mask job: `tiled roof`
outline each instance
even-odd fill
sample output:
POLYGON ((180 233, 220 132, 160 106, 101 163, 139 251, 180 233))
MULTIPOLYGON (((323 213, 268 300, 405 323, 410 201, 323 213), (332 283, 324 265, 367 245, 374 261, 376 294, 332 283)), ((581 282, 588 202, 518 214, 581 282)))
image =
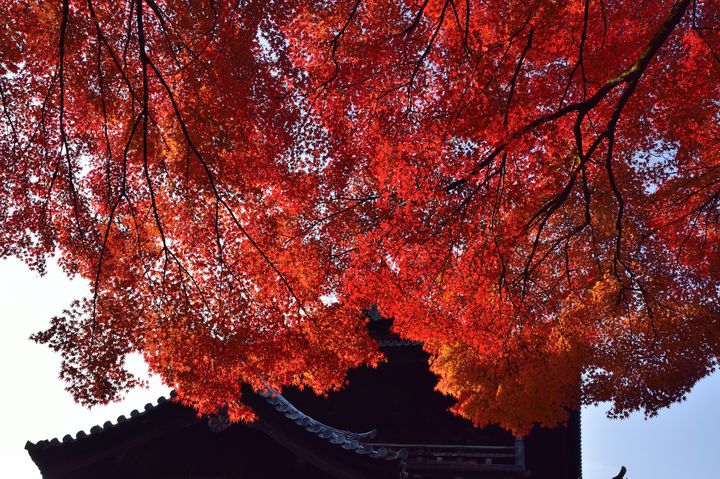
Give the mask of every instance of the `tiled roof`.
MULTIPOLYGON (((144 415, 169 401, 170 400, 162 396, 157 399, 156 404, 148 403, 144 406, 143 411, 133 410, 130 414, 129 418, 123 415, 119 416, 114 423, 110 421, 106 421, 102 426, 96 425, 90 428, 89 433, 87 433, 83 430, 78 431, 74 437, 68 433, 61 439, 55 438, 48 440, 42 440, 35 443, 28 441, 25 446, 25 449, 41 449, 58 446, 61 444, 75 443, 74 442, 98 435, 113 429, 126 422, 144 415)), ((171 391, 169 395, 171 399, 176 396, 175 392, 171 391)))
POLYGON ((298 409, 283 396, 267 386, 265 390, 260 393, 275 409, 297 424, 315 435, 341 447, 361 455, 367 455, 372 458, 392 460, 405 458, 408 452, 403 449, 395 449, 384 447, 376 447, 365 442, 365 440, 375 438, 376 430, 359 433, 338 429, 324 424, 309 416, 298 409))
MULTIPOLYGON (((326 425, 307 415, 298 409, 283 396, 267 386, 260 394, 273 408, 306 430, 331 443, 356 453, 374 458, 392 460, 406 457, 407 452, 401 449, 396 450, 384 447, 378 447, 367 444, 363 441, 375 438, 376 430, 360 433, 342 430, 326 425)), ((167 398, 160 396, 155 404, 150 403, 146 404, 143 411, 133 410, 129 418, 123 415, 119 416, 114 424, 109 420, 101 426, 97 425, 93 426, 88 433, 82 430, 77 432, 74 437, 68 433, 61 439, 55 438, 34 443, 27 441, 25 449, 42 449, 72 443, 92 437, 114 429, 122 424, 140 417, 168 402, 167 398)), ((220 413, 210 417, 208 421, 210 428, 218 432, 223 430, 229 426, 229 421, 220 413)), ((176 392, 170 391, 170 398, 176 397, 176 392)))

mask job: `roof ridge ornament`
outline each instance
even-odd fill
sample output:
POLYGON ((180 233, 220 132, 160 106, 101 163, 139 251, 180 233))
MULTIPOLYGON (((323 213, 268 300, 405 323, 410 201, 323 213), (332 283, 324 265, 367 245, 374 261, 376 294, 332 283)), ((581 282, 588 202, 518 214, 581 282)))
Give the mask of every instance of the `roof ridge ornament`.
POLYGON ((209 416, 208 421, 208 426, 211 431, 218 433, 223 431, 227 429, 231 426, 231 422, 228 414, 228 410, 227 406, 217 408, 216 413, 209 416))

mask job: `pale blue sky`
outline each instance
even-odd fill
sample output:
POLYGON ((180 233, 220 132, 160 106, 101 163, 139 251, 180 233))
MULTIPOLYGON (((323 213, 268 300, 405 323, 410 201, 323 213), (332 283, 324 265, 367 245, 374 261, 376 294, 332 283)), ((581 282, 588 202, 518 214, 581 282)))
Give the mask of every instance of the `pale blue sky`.
MULTIPOLYGON (((0 430, 0 460, 6 477, 17 479, 39 479, 40 475, 24 449, 25 440, 37 441, 88 430, 93 426, 129 413, 132 409, 142 409, 146 403, 169 391, 157 381, 152 381, 149 390, 135 390, 123 402, 89 410, 75 404, 58 379, 59 357, 44 346, 34 344, 27 339, 30 334, 46 327, 51 317, 61 312, 71 301, 84 295, 88 290, 87 284, 78 280, 70 281, 52 264, 46 277, 38 277, 16 259, 0 261, 0 307, 2 326, 0 330, 0 410, 3 414, 3 426, 0 430)), ((686 401, 662 412, 659 417, 646 421, 639 415, 623 421, 605 419, 603 408, 586 408, 583 412, 583 479, 611 479, 623 464, 628 468, 627 479, 708 479, 717 476, 717 430, 720 425, 720 408, 716 405, 720 394, 720 375, 716 374, 698 384, 686 401)), ((131 361, 135 371, 142 372, 145 366, 138 357, 131 361)))

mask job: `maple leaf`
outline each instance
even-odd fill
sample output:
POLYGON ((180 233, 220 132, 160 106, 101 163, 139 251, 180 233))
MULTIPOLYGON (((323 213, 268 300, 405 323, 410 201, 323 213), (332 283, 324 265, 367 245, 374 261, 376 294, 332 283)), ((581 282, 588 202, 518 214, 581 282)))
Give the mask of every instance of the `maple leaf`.
POLYGON ((16 255, 42 273, 47 255, 59 254, 62 268, 91 282, 92 296, 76 303, 35 338, 63 355, 62 375, 76 399, 86 405, 111 400, 138 382, 123 369, 126 354, 141 352, 153 371, 178 390, 180 399, 205 414, 227 406, 234 420, 253 418, 240 396, 240 384, 310 387, 319 393, 342 387, 348 369, 378 362, 382 355, 366 331, 362 311, 375 304, 400 336, 424 343, 440 390, 458 399, 454 411, 478 424, 497 423, 522 434, 535 422, 550 426, 566 419, 568 408, 611 400, 613 416, 642 410, 650 415, 682 398, 696 382, 715 369, 720 348, 720 248, 717 241, 720 204, 720 3, 716 1, 579 2, 346 0, 315 2, 217 2, 30 0, 26 2, 0 1, 0 246, 0 256, 16 255))

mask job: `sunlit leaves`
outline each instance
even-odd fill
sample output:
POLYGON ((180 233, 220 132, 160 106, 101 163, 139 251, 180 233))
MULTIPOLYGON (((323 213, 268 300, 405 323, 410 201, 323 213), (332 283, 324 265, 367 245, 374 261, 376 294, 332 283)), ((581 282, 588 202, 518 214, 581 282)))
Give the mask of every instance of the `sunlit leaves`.
POLYGON ((126 354, 139 351, 183 400, 207 414, 228 405, 234 420, 253 417, 240 398, 240 384, 311 387, 319 393, 343 386, 347 369, 380 360, 379 351, 365 331, 362 310, 375 303, 402 337, 423 342, 439 380, 438 389, 458 399, 454 411, 482 425, 492 421, 522 433, 534 422, 552 426, 581 404, 610 400, 617 416, 639 409, 651 414, 679 399, 716 366, 720 343, 718 212, 720 205, 720 5, 716 2, 477 1, 179 2, 144 0, 126 2, 60 1, 1 2, 0 71, 2 102, 0 153, 0 255, 18 255, 40 271, 48 254, 59 254, 66 271, 89 279, 94 292, 35 337, 64 355, 63 377, 78 400, 86 404, 114 399, 135 381, 122 369, 126 354))

